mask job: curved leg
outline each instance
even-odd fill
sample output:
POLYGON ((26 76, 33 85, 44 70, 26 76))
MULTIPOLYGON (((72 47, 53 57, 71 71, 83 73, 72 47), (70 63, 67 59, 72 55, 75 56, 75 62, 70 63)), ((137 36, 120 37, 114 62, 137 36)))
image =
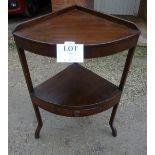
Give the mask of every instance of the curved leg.
POLYGON ((119 104, 116 104, 113 108, 110 119, 109 124, 111 128, 113 137, 116 137, 117 135, 117 131, 113 124, 114 124, 114 121, 117 110, 119 104))
POLYGON ((33 105, 36 116, 37 117, 38 125, 35 132, 35 138, 38 139, 40 134, 40 131, 43 125, 43 124, 40 113, 38 106, 34 105, 33 105))

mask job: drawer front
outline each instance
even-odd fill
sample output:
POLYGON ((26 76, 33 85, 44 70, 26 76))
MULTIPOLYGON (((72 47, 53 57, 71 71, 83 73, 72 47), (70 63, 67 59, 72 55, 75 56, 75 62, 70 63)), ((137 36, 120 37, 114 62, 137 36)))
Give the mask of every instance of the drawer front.
POLYGON ((41 108, 53 113, 56 114, 69 117, 80 117, 87 116, 99 113, 104 111, 107 110, 112 107, 116 104, 119 103, 120 99, 120 95, 116 96, 110 100, 105 102, 98 105, 94 105, 93 107, 84 108, 76 109, 67 108, 53 105, 53 104, 46 102, 32 96, 32 103, 40 107, 41 108))

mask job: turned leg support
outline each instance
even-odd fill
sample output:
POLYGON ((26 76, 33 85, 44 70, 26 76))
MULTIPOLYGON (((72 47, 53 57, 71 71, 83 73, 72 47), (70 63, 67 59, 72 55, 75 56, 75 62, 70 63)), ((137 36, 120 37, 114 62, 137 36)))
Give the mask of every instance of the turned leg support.
POLYGON ((43 124, 40 113, 38 106, 34 105, 33 105, 36 116, 37 117, 38 125, 35 132, 35 138, 38 139, 40 134, 40 131, 43 125, 43 124))
POLYGON ((118 104, 116 104, 113 108, 110 119, 109 124, 111 128, 113 137, 116 137, 117 135, 117 131, 115 127, 114 126, 114 121, 117 110, 118 106, 118 104))

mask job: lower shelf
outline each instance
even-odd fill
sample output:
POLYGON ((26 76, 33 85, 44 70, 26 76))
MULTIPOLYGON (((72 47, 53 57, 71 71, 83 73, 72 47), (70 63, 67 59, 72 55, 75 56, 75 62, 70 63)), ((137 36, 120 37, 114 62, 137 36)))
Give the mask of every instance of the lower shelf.
POLYGON ((101 112, 110 108, 119 102, 121 96, 121 92, 118 88, 118 87, 104 79, 87 69, 78 64, 72 64, 64 70, 59 73, 53 77, 36 87, 32 93, 31 96, 33 104, 35 104, 44 109, 53 113, 66 116, 73 117, 87 116, 101 112))

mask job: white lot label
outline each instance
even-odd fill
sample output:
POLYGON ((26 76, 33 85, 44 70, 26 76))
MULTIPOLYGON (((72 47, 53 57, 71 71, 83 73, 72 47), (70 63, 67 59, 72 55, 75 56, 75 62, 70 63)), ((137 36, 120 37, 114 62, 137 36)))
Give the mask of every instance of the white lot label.
POLYGON ((84 60, 84 48, 83 44, 75 44, 75 42, 66 42, 63 44, 57 44, 57 62, 66 62, 70 63, 77 62, 82 63, 84 60))

